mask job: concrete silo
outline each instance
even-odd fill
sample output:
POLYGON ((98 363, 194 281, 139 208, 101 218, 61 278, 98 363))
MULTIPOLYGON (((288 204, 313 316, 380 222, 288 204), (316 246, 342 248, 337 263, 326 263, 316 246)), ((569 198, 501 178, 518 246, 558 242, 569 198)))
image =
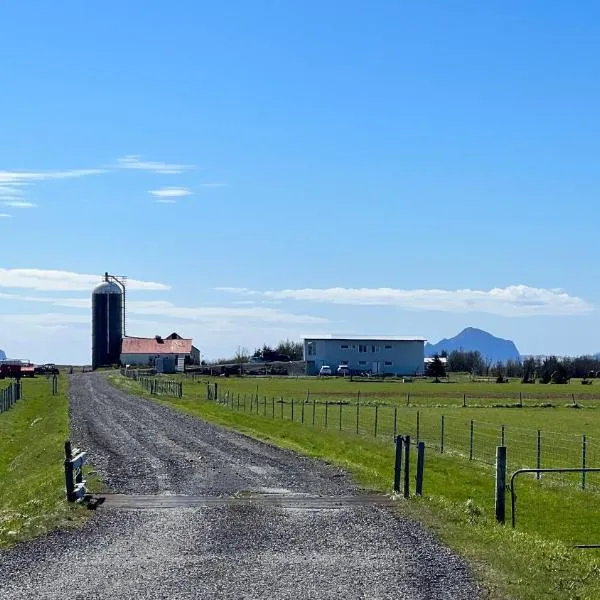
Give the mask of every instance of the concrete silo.
POLYGON ((119 364, 124 325, 123 321, 124 313, 124 287, 113 277, 106 273, 103 282, 94 289, 92 296, 92 369, 119 364))

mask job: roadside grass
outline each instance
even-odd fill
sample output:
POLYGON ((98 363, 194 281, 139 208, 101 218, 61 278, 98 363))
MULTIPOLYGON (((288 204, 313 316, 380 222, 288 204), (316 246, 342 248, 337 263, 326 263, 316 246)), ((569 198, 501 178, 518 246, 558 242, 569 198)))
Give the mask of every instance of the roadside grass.
MULTIPOLYGON (((597 518, 597 495, 561 485, 527 479, 519 482, 518 504, 520 509, 517 529, 496 524, 494 517, 493 471, 488 465, 468 461, 454 455, 437 453, 427 450, 423 498, 397 499, 400 513, 426 524, 442 540, 468 560, 475 576, 485 587, 490 598, 517 598, 525 600, 570 598, 589 599, 600 597, 600 563, 594 550, 574 550, 571 545, 584 539, 600 543, 600 525, 597 518)), ((348 470, 365 489, 391 493, 394 455, 391 436, 379 438, 353 435, 349 430, 323 429, 296 421, 276 419, 259 408, 259 413, 242 412, 205 400, 200 386, 184 386, 184 398, 157 399, 142 391, 136 382, 117 376, 109 376, 117 387, 273 444, 324 460, 348 470)))
POLYGON ((83 522, 87 513, 82 507, 70 505, 66 502, 63 465, 64 455, 64 441, 69 437, 69 424, 67 390, 67 378, 60 376, 59 381, 59 394, 52 396, 49 381, 45 378, 26 379, 22 381, 23 398, 5 413, 0 414, 0 548, 7 548, 21 541, 41 535, 55 528, 73 527, 83 522))

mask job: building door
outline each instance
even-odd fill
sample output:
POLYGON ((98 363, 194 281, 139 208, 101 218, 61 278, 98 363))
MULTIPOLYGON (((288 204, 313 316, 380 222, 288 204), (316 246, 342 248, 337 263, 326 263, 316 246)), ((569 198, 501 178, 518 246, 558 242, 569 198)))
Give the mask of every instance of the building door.
POLYGON ((379 374, 380 372, 380 362, 376 361, 374 361, 372 367, 372 373, 375 374, 379 374))

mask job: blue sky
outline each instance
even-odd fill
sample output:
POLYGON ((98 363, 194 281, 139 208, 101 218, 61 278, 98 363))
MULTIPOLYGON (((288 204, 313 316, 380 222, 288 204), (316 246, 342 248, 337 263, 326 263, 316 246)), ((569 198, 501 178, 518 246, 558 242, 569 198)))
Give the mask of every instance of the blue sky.
POLYGON ((595 272, 600 143, 600 9, 592 2, 315 2, 104 2, 94 6, 73 2, 46 5, 25 0, 2 7, 0 49, 2 132, 0 139, 0 289, 0 345, 9 355, 40 361, 88 363, 91 341, 88 295, 104 270, 131 277, 129 335, 150 335, 174 331, 193 337, 206 358, 231 355, 235 348, 317 333, 424 335, 433 342, 473 325, 514 340, 522 353, 575 354, 600 351, 600 285, 595 272))

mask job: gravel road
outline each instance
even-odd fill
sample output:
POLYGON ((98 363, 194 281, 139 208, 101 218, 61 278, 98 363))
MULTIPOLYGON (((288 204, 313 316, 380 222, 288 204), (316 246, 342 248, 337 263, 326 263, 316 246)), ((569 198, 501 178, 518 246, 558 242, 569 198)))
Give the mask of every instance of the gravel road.
POLYGON ((172 495, 208 496, 215 500, 205 505, 137 509, 103 505, 79 532, 57 532, 0 554, 0 599, 161 599, 238 598, 450 599, 477 599, 482 593, 470 578, 465 564, 416 524, 394 516, 388 507, 354 501, 328 506, 231 501, 232 495, 241 499, 254 495, 353 497, 360 493, 345 473, 326 464, 265 445, 112 388, 101 374, 73 375, 70 388, 72 437, 85 450, 105 481, 115 493, 152 495, 167 498, 172 495))

